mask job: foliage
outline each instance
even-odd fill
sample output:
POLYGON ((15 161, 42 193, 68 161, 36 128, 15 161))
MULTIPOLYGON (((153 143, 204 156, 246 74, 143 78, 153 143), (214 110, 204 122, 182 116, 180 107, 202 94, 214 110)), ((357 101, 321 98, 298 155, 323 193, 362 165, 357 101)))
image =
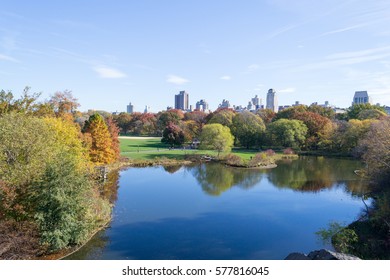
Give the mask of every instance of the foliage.
POLYGON ((267 166, 271 165, 275 163, 273 159, 265 153, 257 153, 256 155, 251 158, 247 165, 248 167, 252 167, 267 166))
POLYGON ((231 166, 243 166, 243 162, 241 157, 237 155, 233 154, 230 153, 224 157, 224 161, 227 162, 225 163, 231 166))
POLYGON ((333 131, 333 126, 331 121, 327 118, 320 115, 316 113, 310 112, 304 112, 300 113, 297 113, 294 115, 294 119, 301 120, 307 127, 308 131, 306 141, 306 148, 311 149, 317 149, 322 147, 328 145, 333 131))
POLYGON ((273 110, 269 109, 261 109, 256 112, 256 114, 260 116, 260 117, 266 125, 267 124, 271 123, 274 118, 275 118, 276 114, 273 110))
POLYGON ((180 122, 183 118, 184 120, 184 115, 182 111, 180 110, 173 109, 159 113, 159 114, 157 118, 157 126, 158 130, 162 132, 169 124, 170 123, 174 124, 175 125, 179 125, 180 122))
POLYGON ((366 163, 368 167, 368 174, 377 182, 389 189, 390 173, 390 116, 385 119, 372 124, 369 130, 365 136, 358 145, 364 150, 363 158, 366 163))
POLYGON ((265 152, 266 155, 269 156, 274 156, 275 155, 275 151, 271 149, 267 149, 265 152))
POLYGON ((319 106, 321 105, 316 105, 313 104, 308 107, 308 111, 319 114, 320 115, 329 119, 334 119, 335 117, 335 113, 333 109, 329 107, 319 106))
POLYGON ((92 162, 99 164, 105 164, 114 162, 116 156, 112 148, 112 139, 107 126, 102 116, 96 113, 91 115, 89 119, 84 126, 84 133, 89 134, 91 138, 91 143, 89 151, 89 155, 92 162))
POLYGON ((278 112, 275 117, 274 120, 275 121, 279 119, 295 119, 295 116, 298 114, 308 112, 308 107, 305 105, 297 105, 299 106, 295 106, 287 108, 278 112))
POLYGON ((30 88, 26 87, 23 91, 22 95, 19 99, 15 99, 13 93, 10 91, 7 92, 3 90, 0 91, 0 117, 4 114, 10 113, 12 112, 17 113, 32 114, 36 110, 38 105, 36 100, 40 97, 40 93, 36 93, 30 94, 29 92, 30 88))
POLYGON ((283 150, 283 154, 290 155, 291 155, 295 154, 294 150, 291 148, 287 148, 283 150))
POLYGON ((341 225, 336 222, 330 222, 327 229, 322 229, 315 233, 320 237, 324 243, 332 242, 332 243, 336 250, 340 252, 345 254, 352 253, 356 244, 358 240, 358 236, 354 230, 341 225))
POLYGON ((377 120, 385 118, 387 115, 386 113, 380 110, 376 109, 365 109, 361 111, 360 111, 358 115, 358 119, 360 120, 373 119, 377 119, 377 120))
POLYGON ((297 120, 280 119, 268 125, 267 132, 272 145, 277 146, 290 147, 301 148, 305 142, 306 136, 308 130, 305 124, 301 121, 297 120))
POLYGON ((111 148, 113 152, 113 156, 114 160, 115 161, 119 160, 120 156, 120 150, 119 133, 119 128, 116 124, 111 115, 110 117, 108 117, 106 121, 109 133, 111 137, 111 148))
POLYGON ((258 146, 265 130, 265 126, 263 120, 259 116, 247 111, 238 114, 233 117, 233 126, 232 130, 233 134, 240 145, 245 147, 248 149, 254 146, 258 146))
POLYGON ((230 152, 234 142, 234 138, 231 133, 229 128, 220 124, 209 124, 204 126, 203 130, 200 137, 200 143, 201 141, 200 149, 210 149, 218 151, 218 157, 221 152, 230 152))
POLYGON ((177 145, 181 145, 184 143, 185 139, 185 135, 183 131, 179 126, 174 124, 175 123, 170 122, 166 127, 163 132, 163 136, 161 140, 162 143, 170 144, 172 146, 177 145))
POLYGON ((62 117, 67 114, 71 114, 75 112, 76 110, 80 105, 75 97, 73 97, 72 92, 68 90, 66 90, 62 92, 57 92, 52 95, 48 102, 52 107, 54 111, 58 117, 62 117))
POLYGON ((213 113, 212 117, 211 118, 208 122, 208 124, 211 124, 216 123, 229 127, 231 130, 233 123, 233 118, 236 114, 235 112, 229 109, 220 109, 213 113))
POLYGON ((375 105, 372 105, 368 103, 364 104, 355 104, 348 108, 347 111, 347 116, 348 120, 353 119, 359 119, 359 113, 360 115, 362 111, 369 110, 377 110, 381 111, 385 113, 385 109, 383 107, 375 105))
POLYGON ((40 179, 33 183, 31 187, 32 199, 34 203, 34 218, 37 222, 41 233, 41 242, 49 247, 51 251, 57 250, 65 247, 71 244, 77 244, 85 240, 90 230, 90 221, 87 221, 88 204, 86 200, 91 191, 91 185, 87 178, 81 173, 77 172, 76 164, 72 158, 65 154, 60 154, 55 160, 46 165, 45 173, 40 179))

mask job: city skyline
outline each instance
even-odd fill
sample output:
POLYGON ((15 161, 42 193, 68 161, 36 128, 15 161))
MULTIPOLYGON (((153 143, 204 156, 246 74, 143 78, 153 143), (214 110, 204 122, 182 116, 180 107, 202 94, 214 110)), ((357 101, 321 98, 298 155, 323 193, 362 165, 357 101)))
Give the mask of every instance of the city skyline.
POLYGON ((253 1, 152 1, 74 1, 58 2, 44 1, 24 2, 4 0, 0 14, 0 89, 10 90, 18 97, 25 86, 31 86, 31 92, 42 92, 42 100, 57 91, 71 90, 81 105, 80 110, 97 109, 109 111, 123 111, 130 100, 138 112, 149 105, 154 112, 163 110, 172 105, 172 95, 184 89, 191 94, 191 105, 205 98, 210 109, 216 109, 224 98, 234 105, 246 105, 256 94, 265 102, 267 89, 275 88, 280 105, 294 104, 298 100, 303 104, 327 101, 339 107, 349 107, 355 91, 367 91, 372 98, 373 104, 390 105, 390 34, 388 30, 390 7, 389 1, 337 0, 314 1, 304 0, 295 1, 279 0, 253 1))

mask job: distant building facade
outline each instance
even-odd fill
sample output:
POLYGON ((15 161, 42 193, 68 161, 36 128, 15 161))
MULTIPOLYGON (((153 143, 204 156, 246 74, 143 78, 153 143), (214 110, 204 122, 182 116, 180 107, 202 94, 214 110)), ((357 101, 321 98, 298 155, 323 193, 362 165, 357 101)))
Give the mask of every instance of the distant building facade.
POLYGON ((370 96, 368 95, 367 91, 356 91, 354 95, 352 105, 359 104, 372 104, 372 101, 370 96))
POLYGON ((189 95, 188 93, 184 91, 180 91, 180 93, 176 95, 175 96, 175 109, 179 109, 185 111, 187 111, 189 108, 189 95))
POLYGON ((257 96, 259 95, 255 95, 255 97, 251 99, 251 103, 252 103, 254 107, 253 109, 258 109, 262 108, 262 99, 257 96))
POLYGON ((207 100, 202 99, 196 103, 196 110, 203 111, 208 111, 209 109, 209 104, 205 101, 207 100))
POLYGON ((224 99, 223 100, 222 102, 219 106, 219 108, 230 108, 231 106, 229 101, 224 99))
POLYGON ((129 105, 127 105, 127 109, 126 112, 130 114, 134 112, 134 107, 130 101, 129 105))
POLYGON ((278 107, 278 102, 276 92, 274 89, 269 89, 267 94, 266 107, 266 108, 271 110, 276 113, 277 113, 279 108, 278 107))

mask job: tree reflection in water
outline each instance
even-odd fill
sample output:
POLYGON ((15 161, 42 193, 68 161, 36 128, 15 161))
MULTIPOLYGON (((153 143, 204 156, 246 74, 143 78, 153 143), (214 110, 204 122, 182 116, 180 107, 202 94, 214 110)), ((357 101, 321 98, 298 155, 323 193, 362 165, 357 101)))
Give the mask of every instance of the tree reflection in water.
POLYGON ((211 195, 215 196, 219 196, 219 195, 233 187, 238 187, 244 189, 248 189, 253 187, 260 182, 264 173, 264 170, 256 169, 252 169, 236 168, 225 166, 220 164, 212 163, 204 164, 191 167, 188 168, 200 184, 204 192, 211 195))

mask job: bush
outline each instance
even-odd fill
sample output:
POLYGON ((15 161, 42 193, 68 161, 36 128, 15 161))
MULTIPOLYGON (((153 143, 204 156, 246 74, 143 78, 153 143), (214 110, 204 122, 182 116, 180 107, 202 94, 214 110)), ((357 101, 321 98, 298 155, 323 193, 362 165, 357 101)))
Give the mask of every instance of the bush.
POLYGON ((275 155, 275 151, 271 149, 269 149, 265 151, 265 153, 267 156, 271 156, 275 155))
POLYGON ((287 148, 283 150, 283 154, 287 155, 291 155, 295 154, 294 150, 291 148, 287 148))
POLYGON ((226 163, 226 164, 234 166, 243 166, 243 163, 241 157, 238 156, 233 154, 227 154, 229 155, 225 156, 224 160, 226 163))

